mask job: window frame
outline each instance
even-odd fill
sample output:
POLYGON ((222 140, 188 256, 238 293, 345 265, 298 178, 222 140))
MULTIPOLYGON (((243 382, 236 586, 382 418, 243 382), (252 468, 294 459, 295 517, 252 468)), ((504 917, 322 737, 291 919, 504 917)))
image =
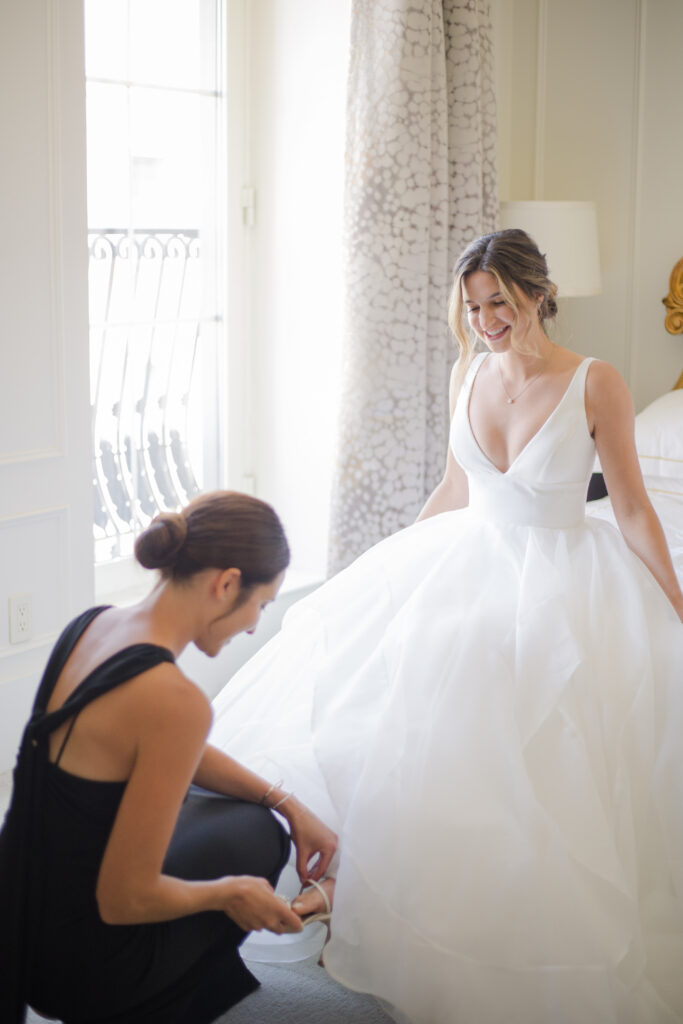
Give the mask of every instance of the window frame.
MULTIPOLYGON (((247 257, 240 202, 244 155, 242 142, 245 132, 245 32, 248 21, 246 0, 217 0, 219 29, 222 33, 219 87, 222 92, 222 134, 217 155, 225 180, 224 188, 218 186, 216 200, 220 254, 220 279, 216 283, 218 294, 217 308, 221 311, 223 321, 217 361, 215 386, 218 396, 213 424, 204 426, 207 434, 218 438, 217 486, 229 486, 249 490, 249 479, 242 467, 243 455, 234 430, 229 428, 242 419, 244 403, 243 383, 247 376, 245 352, 236 339, 245 336, 245 304, 247 257)), ((132 554, 101 562, 93 560, 96 601, 106 603, 127 603, 137 600, 149 590, 150 575, 140 567, 132 554)), ((88 226, 90 232, 96 225, 88 226)))

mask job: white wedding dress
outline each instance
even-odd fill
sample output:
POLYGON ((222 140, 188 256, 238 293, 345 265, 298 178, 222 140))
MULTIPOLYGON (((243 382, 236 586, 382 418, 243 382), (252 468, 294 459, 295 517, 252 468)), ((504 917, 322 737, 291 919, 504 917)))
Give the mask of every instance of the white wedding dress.
POLYGON ((582 361, 558 406, 504 474, 479 448, 468 421, 468 401, 480 355, 468 373, 452 420, 451 445, 469 480, 470 507, 430 518, 391 536, 289 611, 281 632, 236 675, 216 700, 212 741, 273 780, 279 776, 339 832, 341 852, 331 939, 323 957, 330 974, 351 988, 377 994, 417 1024, 659 1024, 683 1020, 683 627, 659 585, 610 523, 585 515, 585 494, 595 455, 585 416, 584 393, 589 360, 582 361))

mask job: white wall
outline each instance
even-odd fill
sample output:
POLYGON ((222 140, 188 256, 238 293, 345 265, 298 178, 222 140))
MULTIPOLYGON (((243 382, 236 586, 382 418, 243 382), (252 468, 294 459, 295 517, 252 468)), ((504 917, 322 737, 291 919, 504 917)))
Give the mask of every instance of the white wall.
POLYGON ((500 199, 586 199, 597 203, 603 285, 601 296, 562 301, 556 337, 574 349, 609 360, 625 375, 638 409, 674 385, 683 367, 683 338, 666 333, 661 298, 667 293, 670 270, 683 253, 683 135, 680 131, 683 78, 680 43, 683 38, 683 3, 675 0, 493 0, 497 45, 500 140, 500 199))
POLYGON ((92 568, 87 295, 82 8, 81 0, 24 0, 0 6, 0 127, 3 153, 0 169, 2 244, 0 279, 0 770, 12 764, 19 736, 52 640, 69 617, 92 600, 92 568), (19 644, 9 644, 8 597, 18 593, 30 593, 33 603, 33 639, 19 644))
POLYGON ((296 566, 320 579, 326 568, 327 530, 337 414, 337 395, 343 324, 343 294, 342 233, 346 86, 350 23, 350 0, 249 0, 251 38, 249 160, 257 196, 256 223, 251 232, 250 255, 251 291, 250 340, 256 386, 253 410, 253 462, 258 468, 255 493, 276 505, 287 531, 296 566))

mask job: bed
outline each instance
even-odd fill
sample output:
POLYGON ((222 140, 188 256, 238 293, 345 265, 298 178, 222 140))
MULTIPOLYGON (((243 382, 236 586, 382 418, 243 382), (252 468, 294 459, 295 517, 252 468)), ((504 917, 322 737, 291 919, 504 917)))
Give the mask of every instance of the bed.
MULTIPOLYGON (((636 446, 644 479, 650 498, 664 528, 679 578, 683 585, 683 372, 672 390, 657 398, 636 416, 636 446)), ((669 294, 662 300, 666 308, 665 327, 669 333, 683 335, 683 258, 676 263, 671 273, 669 294)), ((614 521, 614 515, 601 478, 601 474, 595 473, 589 490, 590 514, 614 521)))

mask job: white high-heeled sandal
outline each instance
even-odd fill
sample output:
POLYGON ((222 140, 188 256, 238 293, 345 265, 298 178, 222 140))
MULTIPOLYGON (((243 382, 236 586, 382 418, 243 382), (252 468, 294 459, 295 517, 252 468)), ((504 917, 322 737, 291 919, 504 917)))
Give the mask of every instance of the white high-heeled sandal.
MULTIPOLYGON (((331 911, 332 909, 329 897, 319 881, 312 879, 308 879, 306 885, 298 895, 300 895, 308 888, 315 887, 322 896, 325 906, 325 910, 303 916, 301 919, 303 927, 318 922, 329 922, 331 918, 331 911)), ((280 896, 291 908, 293 900, 285 896, 280 896)))
MULTIPOLYGON (((332 909, 330 900, 326 892, 321 883, 313 879, 309 879, 307 883, 308 888, 315 887, 322 896, 326 910, 310 914, 302 917, 302 922, 304 926, 317 922, 329 922, 331 918, 331 911, 332 909)), ((302 892, 306 890, 302 889, 302 892)))

